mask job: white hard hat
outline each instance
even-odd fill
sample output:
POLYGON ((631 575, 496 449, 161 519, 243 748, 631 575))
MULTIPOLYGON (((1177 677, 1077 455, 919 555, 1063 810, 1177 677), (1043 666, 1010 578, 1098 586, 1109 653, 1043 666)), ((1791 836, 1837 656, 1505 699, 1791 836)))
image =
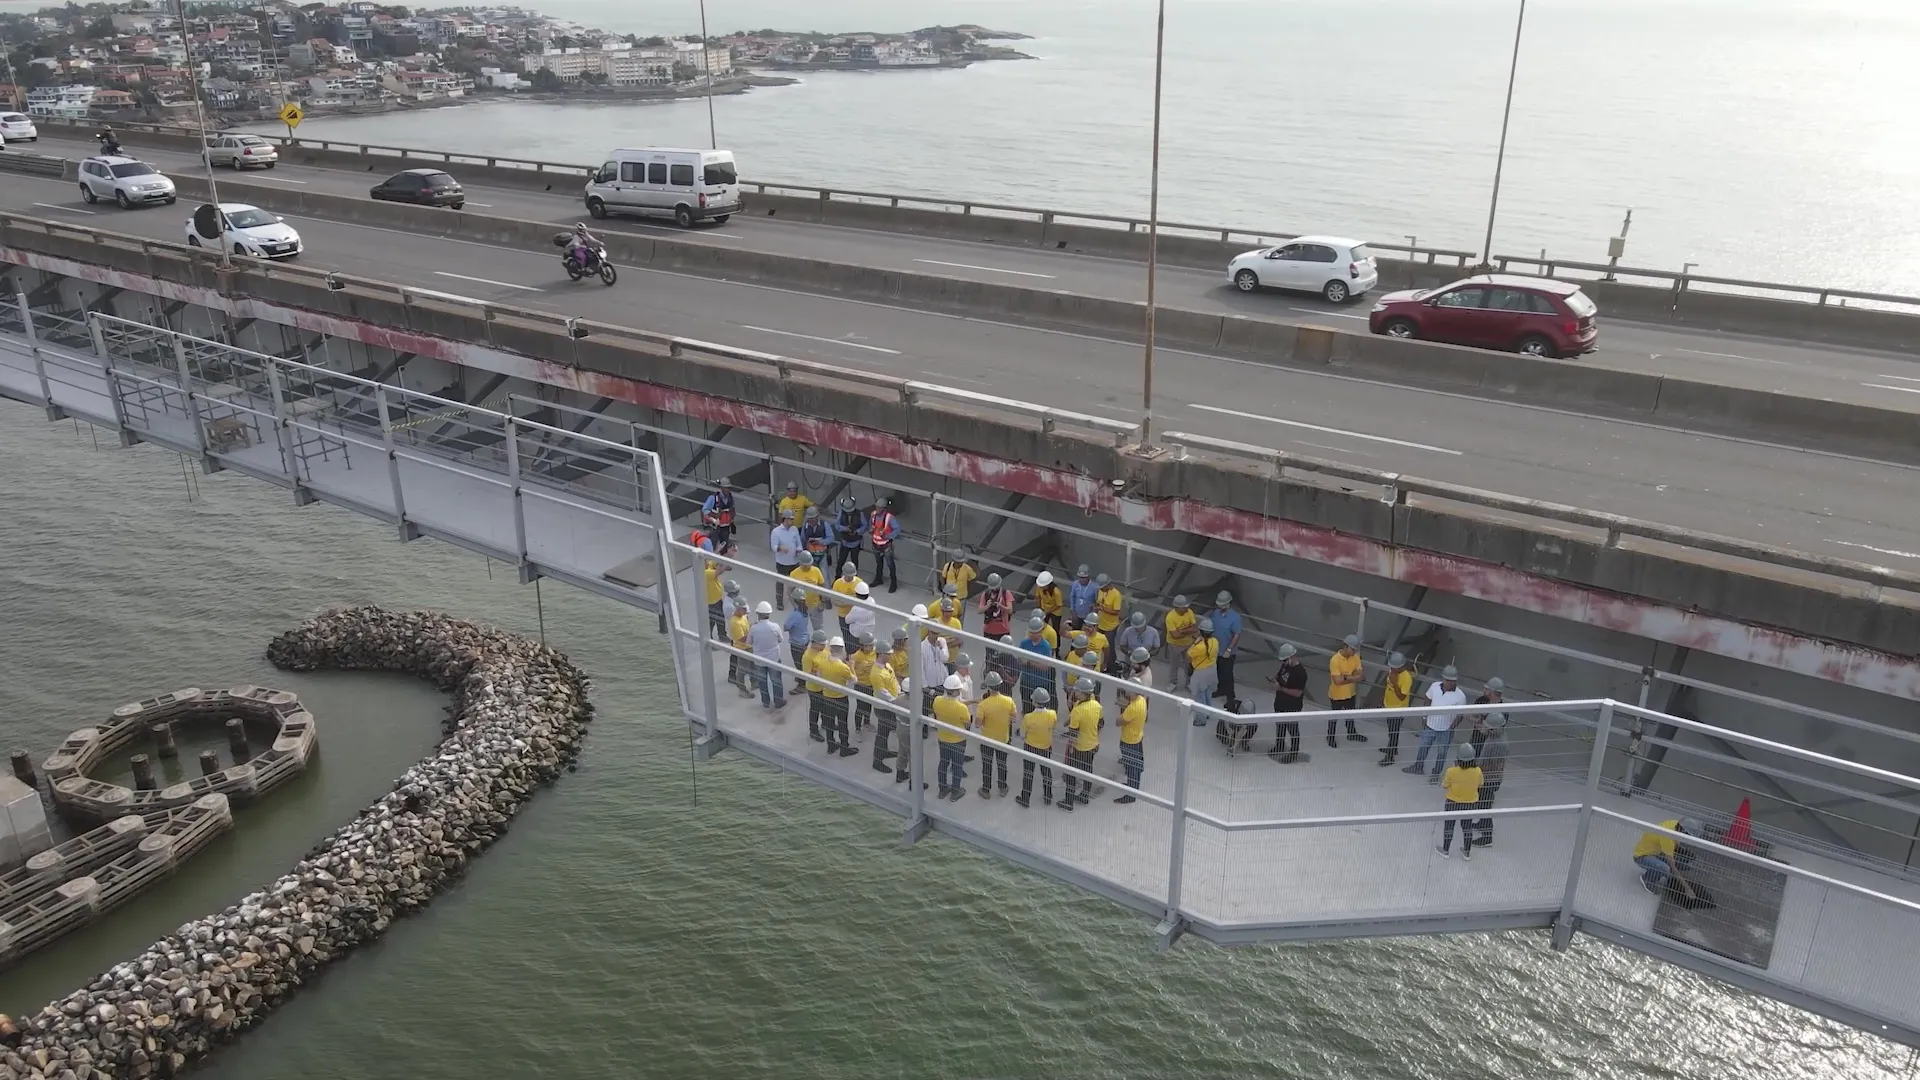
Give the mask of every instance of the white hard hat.
POLYGON ((757 606, 756 610, 759 615, 771 615, 773 611, 773 607, 771 603, 767 601, 761 601, 757 606))
POLYGON ((863 580, 855 586, 855 596, 865 597, 870 595, 870 588, 863 580))
POLYGON ((1047 571, 1042 571, 1036 579, 1036 585, 1041 587, 1050 586, 1053 582, 1053 575, 1047 571))
POLYGON ((946 690, 951 691, 957 691, 963 689, 963 682, 957 674, 947 676, 943 685, 946 690))
POLYGON ((836 635, 829 640, 829 647, 834 648, 844 648, 845 644, 842 637, 836 635))
POLYGON ((926 618, 928 615, 928 610, 924 604, 916 604, 911 611, 911 616, 918 618, 926 618))

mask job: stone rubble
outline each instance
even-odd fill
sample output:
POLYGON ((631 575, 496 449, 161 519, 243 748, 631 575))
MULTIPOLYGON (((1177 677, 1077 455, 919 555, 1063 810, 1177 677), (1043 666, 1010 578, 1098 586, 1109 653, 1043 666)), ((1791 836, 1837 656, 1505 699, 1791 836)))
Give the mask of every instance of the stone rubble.
POLYGON ((454 698, 438 751, 406 771, 392 791, 317 846, 284 877, 219 913, 188 923, 32 1017, 0 1018, 0 1080, 112 1080, 175 1076, 251 1027, 333 960, 382 934, 394 918, 423 907, 497 837, 534 790, 572 766, 592 715, 587 677, 563 656, 523 637, 441 614, 365 608, 326 611, 270 642, 268 659, 286 671, 333 669, 404 671, 429 680, 454 698))

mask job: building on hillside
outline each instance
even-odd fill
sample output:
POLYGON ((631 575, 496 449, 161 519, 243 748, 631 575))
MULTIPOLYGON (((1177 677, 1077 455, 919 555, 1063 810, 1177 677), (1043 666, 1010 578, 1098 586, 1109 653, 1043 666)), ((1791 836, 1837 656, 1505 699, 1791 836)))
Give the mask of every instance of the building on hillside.
POLYGON ((96 87, 89 85, 38 86, 27 93, 27 110, 30 114, 50 117, 79 118, 87 115, 98 92, 96 87))

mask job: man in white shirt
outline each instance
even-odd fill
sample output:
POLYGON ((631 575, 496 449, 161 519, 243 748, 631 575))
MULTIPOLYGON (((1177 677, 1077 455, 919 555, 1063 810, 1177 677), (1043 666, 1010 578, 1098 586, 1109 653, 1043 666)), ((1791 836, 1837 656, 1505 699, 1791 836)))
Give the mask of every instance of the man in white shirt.
MULTIPOLYGON (((1449 757, 1454 730, 1462 718, 1459 712, 1429 714, 1421 734, 1415 761, 1402 772, 1418 775, 1422 771, 1430 751, 1435 751, 1429 783, 1438 784, 1449 757)), ((1426 697, 1429 705, 1437 707, 1463 707, 1467 701, 1465 692, 1458 686, 1458 669, 1450 664, 1443 670, 1441 679, 1429 686, 1426 697)))
POLYGON ((777 574, 774 605, 782 611, 785 607, 785 584, 790 574, 806 556, 801 532, 794 522, 794 514, 790 511, 782 511, 780 523, 771 530, 770 543, 777 574))
MULTIPOLYGON (((933 698, 938 694, 947 673, 947 666, 950 654, 945 638, 937 633, 924 632, 918 645, 921 668, 919 672, 921 683, 922 713, 931 714, 933 698)), ((923 619, 927 617, 927 608, 923 605, 917 605, 911 610, 914 617, 923 619)), ((928 729, 923 728, 923 737, 928 729)))
POLYGON ((764 663, 756 665, 755 675, 763 708, 771 710, 783 710, 786 703, 783 675, 773 666, 788 659, 787 634, 781 625, 772 621, 773 605, 762 600, 757 607, 757 619, 748 630, 747 639, 750 651, 764 663))
MULTIPOLYGON (((864 635, 879 636, 875 633, 876 617, 873 608, 854 605, 850 610, 845 621, 847 628, 853 633, 853 640, 858 641, 864 640, 864 635)), ((870 589, 863 580, 856 585, 854 594, 858 599, 865 600, 870 599, 870 589)))

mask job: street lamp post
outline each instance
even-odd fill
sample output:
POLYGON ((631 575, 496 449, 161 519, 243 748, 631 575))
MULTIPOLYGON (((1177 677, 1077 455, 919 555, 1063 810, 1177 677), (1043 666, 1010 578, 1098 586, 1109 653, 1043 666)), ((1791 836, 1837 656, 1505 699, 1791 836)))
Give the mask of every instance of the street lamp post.
POLYGON ((1157 18, 1151 161, 1143 387, 1143 415, 1140 440, 1142 448, 1151 447, 1153 438, 1153 375, 1155 332, 1157 259, 1158 193, 1160 165, 1160 143, 1164 54, 1165 0, 1159 0, 1157 18))
POLYGON ((174 10, 179 29, 190 89, 195 105, 196 124, 202 148, 201 155, 205 166, 209 201, 212 206, 219 247, 219 264, 222 269, 232 269, 231 249, 228 239, 225 215, 220 208, 221 204, 210 154, 207 150, 207 133, 205 107, 191 49, 190 34, 184 8, 184 0, 174 0, 174 10))
POLYGON ((712 52, 708 36, 708 26, 704 0, 700 0, 699 6, 701 23, 702 69, 705 76, 706 102, 709 115, 710 147, 717 150, 717 131, 715 123, 713 93, 713 74, 711 70, 712 52))
POLYGON ((1490 201, 1488 221, 1481 261, 1483 266, 1491 266, 1492 240, 1506 147, 1526 6, 1526 0, 1519 0, 1512 55, 1496 164, 1496 169, 1490 201))

